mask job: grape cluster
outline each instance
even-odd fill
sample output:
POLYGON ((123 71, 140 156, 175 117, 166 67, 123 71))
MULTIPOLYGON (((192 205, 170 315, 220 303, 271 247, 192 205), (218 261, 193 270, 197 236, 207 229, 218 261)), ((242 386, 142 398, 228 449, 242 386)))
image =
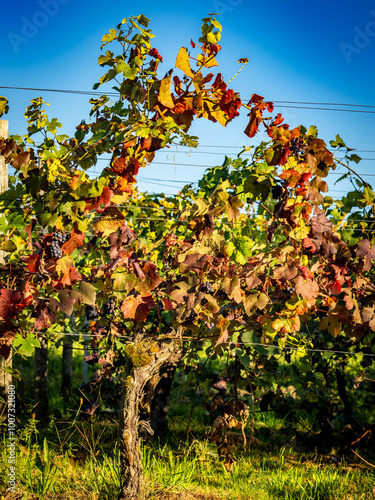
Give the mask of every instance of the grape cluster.
POLYGON ((49 247, 49 252, 52 258, 61 258, 63 254, 62 255, 61 247, 69 238, 69 234, 67 233, 62 233, 58 231, 53 234, 53 235, 51 243, 49 247))
POLYGON ((197 313, 193 311, 191 311, 187 319, 190 321, 192 321, 197 317, 197 313))
POLYGON ((277 200, 281 195, 282 193, 282 186, 278 184, 274 184, 276 185, 272 186, 272 197, 277 200))
POLYGON ((85 316, 86 320, 90 322, 93 321, 97 318, 98 314, 98 313, 95 307, 90 305, 86 305, 85 310, 85 316))
POLYGON ((112 315, 115 314, 116 308, 115 304, 116 304, 115 300, 114 298, 110 298, 104 305, 104 314, 108 316, 108 315, 112 315))
POLYGON ((213 289, 212 284, 208 282, 203 282, 200 288, 203 293, 209 294, 213 293, 213 289))
POLYGON ((294 153, 298 153, 303 154, 305 153, 304 141, 298 138, 294 138, 291 142, 290 151, 294 153))

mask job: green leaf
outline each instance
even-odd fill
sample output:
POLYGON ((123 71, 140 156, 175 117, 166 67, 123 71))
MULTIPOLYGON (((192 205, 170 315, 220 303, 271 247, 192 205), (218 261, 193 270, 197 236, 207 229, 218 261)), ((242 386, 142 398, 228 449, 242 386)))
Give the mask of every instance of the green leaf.
POLYGON ((150 20, 150 19, 145 16, 142 14, 136 17, 136 18, 141 25, 145 27, 148 27, 150 20))
POLYGON ((312 125, 313 126, 310 126, 307 132, 308 137, 309 136, 314 136, 312 137, 317 138, 318 134, 318 130, 316 126, 312 125))
POLYGON ((13 242, 10 240, 6 240, 0 244, 0 249, 7 252, 12 252, 16 250, 17 248, 17 247, 14 242, 13 242))
POLYGON ((41 346, 40 341, 36 338, 35 334, 29 333, 26 338, 23 338, 21 334, 17 334, 13 341, 13 347, 18 347, 17 352, 19 354, 22 356, 27 356, 27 357, 31 356, 34 352, 35 348, 39 348, 41 346))
POLYGON ((373 205, 374 201, 374 191, 368 186, 367 185, 364 189, 363 196, 364 197, 358 200, 366 205, 373 205))
POLYGON ((350 161, 354 161, 357 165, 361 160, 361 156, 360 158, 357 154, 350 154, 352 155, 348 155, 347 157, 350 161))
POLYGON ((245 332, 241 335, 242 341, 245 344, 254 344, 259 343, 260 340, 255 331, 256 330, 250 330, 245 332))
POLYGON ((336 147, 338 148, 342 147, 346 148, 346 145, 342 138, 337 133, 336 138, 336 140, 332 140, 331 139, 330 144, 332 147, 336 147))

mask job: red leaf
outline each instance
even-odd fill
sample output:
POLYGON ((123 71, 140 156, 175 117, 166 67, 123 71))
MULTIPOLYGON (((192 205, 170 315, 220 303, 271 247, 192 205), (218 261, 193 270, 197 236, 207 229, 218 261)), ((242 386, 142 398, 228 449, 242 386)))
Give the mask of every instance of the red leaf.
POLYGON ((311 238, 305 238, 302 240, 302 244, 303 248, 305 248, 310 249, 310 250, 312 253, 316 252, 316 247, 312 241, 311 238))
POLYGON ((43 308, 37 318, 35 320, 35 329, 39 331, 40 330, 45 328, 49 328, 52 324, 56 322, 56 318, 55 314, 50 311, 46 308, 43 308))
POLYGON ((136 181, 135 177, 138 173, 140 167, 140 163, 136 158, 132 157, 129 158, 119 157, 114 163, 112 167, 112 171, 117 174, 125 178, 128 183, 135 183, 136 181))
POLYGON ((158 274, 157 272, 157 268, 155 264, 151 262, 147 262, 143 265, 142 269, 148 282, 149 282, 150 288, 152 290, 158 286, 163 280, 158 274))
POLYGON ((240 109, 241 105, 241 99, 235 96, 233 89, 229 89, 223 93, 223 95, 220 101, 220 107, 227 115, 231 119, 239 115, 238 109, 240 109))
POLYGON ((117 158, 114 163, 112 167, 112 171, 115 173, 122 174, 126 169, 127 165, 127 161, 125 157, 121 156, 122 157, 117 158))
POLYGON ((290 154, 290 150, 288 146, 286 146, 282 151, 281 157, 280 157, 279 161, 279 165, 284 165, 287 161, 290 154))
POLYGON ((190 42, 193 49, 194 47, 195 49, 196 44, 192 41, 192 38, 190 42))
POLYGON ((190 271, 194 271, 196 272, 202 270, 207 263, 212 262, 212 257, 206 255, 202 255, 198 253, 193 253, 195 254, 190 254, 186 256, 185 260, 181 263, 180 267, 182 274, 190 271))
POLYGON ((276 126, 281 124, 284 120, 284 119, 281 114, 282 113, 279 113, 275 116, 277 117, 273 120, 272 124, 276 126))
POLYGON ((258 105, 262 103, 264 98, 264 97, 257 94, 253 94, 251 98, 249 103, 258 105))
POLYGON ((149 50, 148 55, 149 55, 160 60, 162 63, 163 61, 163 60, 162 56, 161 56, 156 48, 153 48, 149 50))
POLYGON ((111 200, 113 196, 113 191, 109 188, 106 185, 103 189, 102 194, 98 197, 97 197, 90 199, 86 199, 86 205, 84 210, 87 211, 95 210, 100 213, 102 211, 101 206, 102 203, 106 209, 110 204, 111 200))
POLYGON ((17 314, 17 303, 21 303, 21 297, 20 293, 16 292, 6 289, 0 289, 0 318, 5 319, 11 318, 17 314))
POLYGON ((161 298, 163 305, 165 311, 174 310, 177 306, 177 304, 173 301, 172 301, 167 298, 161 298))
POLYGON ((105 186, 99 199, 99 202, 103 204, 106 209, 110 204, 111 200, 113 196, 113 192, 109 187, 105 186))
POLYGON ((332 294, 337 295, 341 292, 341 287, 342 289, 340 282, 337 280, 336 279, 333 285, 329 285, 328 288, 330 290, 332 294))
POLYGON ((215 90, 219 90, 223 92, 226 90, 227 86, 222 77, 221 73, 218 73, 213 84, 212 83, 212 88, 215 90))
POLYGON ((300 266, 299 268, 301 272, 303 277, 306 279, 312 279, 314 276, 312 272, 305 266, 300 266))
POLYGON ((244 132, 248 137, 253 138, 257 131, 258 131, 259 125, 262 119, 262 115, 260 111, 256 108, 253 108, 249 114, 250 118, 249 122, 244 132))
POLYGON ((125 150, 128 148, 133 147, 137 145, 137 138, 135 137, 133 138, 128 140, 122 143, 123 148, 125 148, 122 151, 121 156, 125 156, 125 150))
POLYGON ((312 174, 308 172, 306 173, 304 173, 301 177, 300 181, 299 182, 300 186, 303 183, 307 183, 312 176, 312 174))

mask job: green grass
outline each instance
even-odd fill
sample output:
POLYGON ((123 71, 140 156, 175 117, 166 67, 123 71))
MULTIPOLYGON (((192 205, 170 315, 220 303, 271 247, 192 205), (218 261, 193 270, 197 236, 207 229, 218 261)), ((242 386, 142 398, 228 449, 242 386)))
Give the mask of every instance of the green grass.
MULTIPOLYGON (((234 454, 237 464, 230 473, 219 458, 215 444, 211 443, 212 423, 202 407, 195 407, 190 419, 191 406, 177 392, 171 400, 168 436, 164 442, 147 442, 143 448, 143 461, 147 490, 147 500, 360 500, 374 499, 375 469, 367 466, 352 454, 334 463, 332 456, 317 455, 314 433, 308 431, 312 426, 308 411, 295 411, 295 421, 290 422, 290 416, 274 412, 258 413, 252 444, 244 450, 240 433, 234 454), (305 448, 299 445, 298 440, 302 441, 305 448)), ((50 378, 50 399, 52 415, 47 423, 39 429, 33 417, 33 390, 27 381, 33 379, 33 366, 30 360, 20 363, 22 377, 17 386, 17 393, 22 396, 17 425, 18 446, 17 451, 17 493, 7 495, 6 472, 7 451, 5 438, 0 444, 0 500, 31 500, 116 500, 121 486, 119 449, 117 443, 119 434, 117 420, 95 415, 91 421, 82 421, 79 416, 80 404, 79 384, 82 376, 82 352, 74 351, 74 365, 75 395, 66 409, 60 394, 61 378, 61 349, 50 351, 50 372, 57 375, 50 378)))
MULTIPOLYGON (((165 443, 147 443, 143 448, 143 459, 147 488, 147 500, 171 499, 180 500, 266 500, 270 499, 311 500, 347 500, 372 499, 375 482, 374 471, 358 464, 349 465, 343 461, 335 465, 328 460, 313 454, 298 454, 284 448, 270 452, 257 445, 236 456, 237 464, 231 473, 227 471, 217 455, 216 447, 206 439, 194 439, 189 443, 179 440, 177 430, 165 443)), ((38 433, 32 418, 20 433, 17 454, 17 494, 5 496, 6 499, 86 500, 116 500, 121 485, 120 470, 120 455, 115 440, 115 425, 110 422, 57 424, 53 421, 47 430, 38 433), (42 439, 42 434, 49 436, 42 439)), ((3 470, 0 476, 0 494, 6 494, 5 465, 0 465, 3 470)), ((7 455, 5 439, 0 448, 0 464, 6 464, 7 455)))

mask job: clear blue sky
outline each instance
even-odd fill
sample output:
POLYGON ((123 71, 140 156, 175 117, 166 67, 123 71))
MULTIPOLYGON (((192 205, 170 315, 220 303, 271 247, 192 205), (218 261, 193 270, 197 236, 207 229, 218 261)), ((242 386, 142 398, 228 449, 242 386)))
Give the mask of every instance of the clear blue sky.
MULTIPOLYGON (((247 56, 251 61, 232 84, 246 102, 254 92, 273 100, 343 103, 375 105, 374 87, 375 65, 375 6, 372 1, 350 2, 329 1, 301 2, 257 2, 242 0, 193 0, 189 2, 163 1, 126 2, 115 0, 104 2, 81 0, 18 0, 2 4, 0 86, 90 90, 101 74, 97 61, 102 36, 125 17, 144 14, 151 19, 151 28, 156 36, 153 43, 164 59, 161 74, 173 66, 179 46, 188 46, 191 38, 198 40, 200 33, 201 19, 211 12, 221 13, 217 17, 223 25, 222 48, 218 61, 225 80, 229 79, 239 70, 238 59, 247 56)), ((150 166, 140 172, 140 188, 155 191, 176 192, 176 188, 146 183, 144 177, 164 179, 164 184, 172 186, 180 181, 196 181, 204 171, 199 167, 185 167, 178 164, 221 165, 224 154, 233 155, 237 147, 250 143, 243 133, 246 122, 245 109, 242 118, 225 129, 217 124, 201 120, 190 131, 200 137, 200 154, 194 152, 188 157, 181 149, 172 160, 173 151, 158 154, 157 160, 168 164, 150 166)), ((374 150, 375 108, 367 108, 372 114, 284 108, 276 109, 282 112, 291 126, 316 124, 324 140, 333 139, 338 132, 351 147, 361 150, 374 150)), ((88 96, 21 91, 0 89, 0 95, 5 95, 10 101, 9 125, 11 133, 23 133, 25 129, 24 111, 31 98, 41 95, 51 104, 47 113, 63 122, 63 132, 74 134, 74 128, 89 112, 88 96)), ((356 169, 365 174, 375 174, 375 160, 363 160, 356 169)), ((358 153, 364 158, 375 158, 375 153, 358 153)), ((346 189, 343 184, 332 189, 346 189)), ((370 183, 375 177, 365 177, 370 183)))

